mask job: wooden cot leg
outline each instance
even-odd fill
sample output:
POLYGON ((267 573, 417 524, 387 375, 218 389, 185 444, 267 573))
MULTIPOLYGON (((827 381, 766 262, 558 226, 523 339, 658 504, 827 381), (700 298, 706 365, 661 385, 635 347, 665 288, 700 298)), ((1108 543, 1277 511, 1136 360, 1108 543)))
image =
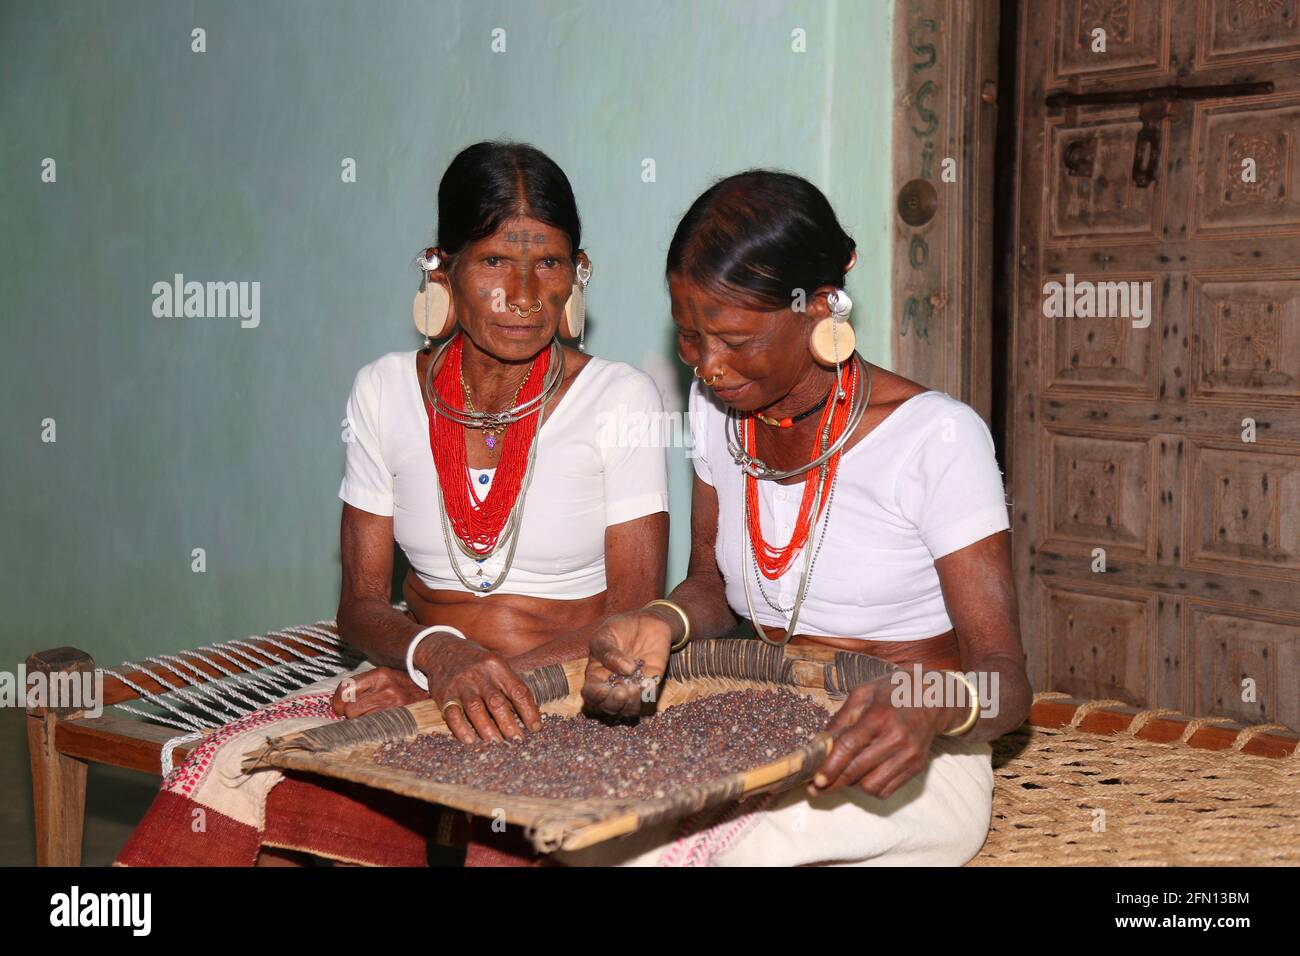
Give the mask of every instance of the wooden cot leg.
MULTIPOLYGON (((56 737, 59 723, 83 715, 83 708, 47 706, 68 701, 46 700, 44 706, 29 707, 27 711, 27 733, 32 781, 38 866, 81 866, 88 764, 58 751, 56 737)), ((56 674, 80 675, 95 670, 91 656, 75 648, 64 647, 40 652, 29 657, 26 663, 28 676, 38 672, 46 675, 46 688, 69 686, 67 681, 51 682, 50 677, 56 674)))

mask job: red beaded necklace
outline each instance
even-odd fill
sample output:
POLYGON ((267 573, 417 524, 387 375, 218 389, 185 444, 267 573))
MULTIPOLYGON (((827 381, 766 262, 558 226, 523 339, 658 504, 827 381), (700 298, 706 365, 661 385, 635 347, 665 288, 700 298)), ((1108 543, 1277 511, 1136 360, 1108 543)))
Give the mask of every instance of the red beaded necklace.
MULTIPOLYGON (((822 498, 817 516, 811 515, 813 502, 819 482, 819 474, 811 471, 804 476, 804 489, 792 536, 788 544, 778 548, 768 543, 762 536, 758 494, 758 480, 753 475, 745 474, 745 493, 748 498, 748 530, 758 567, 766 578, 774 580, 784 575, 808 539, 812 529, 827 503, 827 498, 822 498)), ((856 361, 850 367, 844 382, 844 397, 827 402, 818 423, 811 454, 814 459, 822 452, 821 437, 829 419, 831 425, 827 443, 834 443, 843 432, 849 415, 849 397, 856 387, 858 370, 856 361)), ((742 423, 743 439, 746 452, 751 458, 757 458, 756 433, 753 415, 747 415, 742 423)), ((827 460, 825 486, 829 487, 834 478, 842 453, 842 449, 827 460)))
MULTIPOLYGON (((540 424, 541 411, 513 423, 506 429, 495 477, 485 499, 480 499, 469 477, 465 441, 465 427, 437 413, 426 398, 431 449, 447 515, 454 533, 468 548, 481 555, 491 554, 519 496, 533 439, 540 424)), ((438 395, 445 404, 455 407, 462 398, 461 380, 463 339, 458 336, 448 347, 444 362, 433 383, 438 395)), ((550 359, 550 349, 543 349, 534 361, 526 382, 514 401, 521 404, 540 394, 550 359)))

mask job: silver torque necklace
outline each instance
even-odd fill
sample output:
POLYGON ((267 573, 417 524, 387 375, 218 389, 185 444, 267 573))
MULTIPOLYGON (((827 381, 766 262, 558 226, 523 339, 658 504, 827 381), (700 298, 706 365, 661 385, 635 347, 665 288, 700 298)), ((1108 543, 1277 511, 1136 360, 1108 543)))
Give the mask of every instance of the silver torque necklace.
MULTIPOLYGON (((493 546, 485 552, 475 550, 456 536, 451 528, 440 481, 437 486, 440 521, 449 562, 458 579, 465 588, 483 597, 494 591, 504 583, 512 567, 518 540, 518 532, 527 493, 533 475, 541 427, 539 423, 530 443, 525 474, 503 531, 493 546), (482 575, 481 565, 503 548, 507 548, 504 564, 499 574, 491 581, 484 579, 476 583, 461 570, 455 553, 458 550, 479 565, 478 575, 482 575)), ((557 341, 552 339, 550 361, 541 392, 534 399, 495 413, 456 409, 446 404, 432 387, 432 370, 438 359, 450 344, 449 339, 430 360, 426 369, 424 388, 426 399, 436 414, 440 414, 463 427, 488 428, 509 424, 543 411, 563 380, 563 354, 557 341)))
MULTIPOLYGON (((846 444, 869 405, 872 387, 871 367, 854 354, 867 380, 864 388, 860 374, 854 393, 850 398, 851 405, 844 433, 833 443, 829 442, 830 416, 821 436, 821 453, 807 465, 787 471, 775 470, 744 452, 742 435, 736 434, 737 441, 733 443, 732 436, 728 437, 729 451, 742 470, 741 483, 741 555, 740 572, 749 616, 759 638, 767 644, 783 648, 794 636, 799 615, 807 593, 815 550, 805 542, 799 585, 784 638, 779 641, 771 640, 758 620, 748 577, 745 573, 746 553, 757 569, 756 553, 749 535, 749 501, 744 489, 745 474, 760 480, 777 480, 806 472, 815 467, 819 468, 818 483, 811 510, 814 526, 818 519, 831 456, 846 444)), ((828 513, 816 551, 820 550, 829 522, 828 513)), ((729 409, 729 423, 738 423, 740 419, 729 409)))
POLYGON ((761 459, 751 456, 745 451, 740 417, 730 408, 727 412, 727 445, 729 454, 744 473, 758 479, 779 481, 805 473, 824 464, 847 443, 865 413, 869 401, 872 384, 871 367, 855 353, 852 358, 859 363, 860 373, 854 396, 850 397, 851 405, 844 432, 829 446, 824 443, 820 454, 808 463, 789 470, 774 469, 761 459), (866 401, 859 401, 859 395, 865 391, 866 401))
POLYGON ((508 425, 540 412, 554 395, 563 381, 564 366, 561 348, 558 341, 553 339, 550 345, 550 358, 546 375, 538 395, 526 401, 497 412, 489 412, 453 407, 444 402, 433 387, 433 369, 454 339, 448 339, 431 358, 427 365, 424 380, 424 393, 426 401, 437 413, 464 427, 479 429, 492 429, 508 425))

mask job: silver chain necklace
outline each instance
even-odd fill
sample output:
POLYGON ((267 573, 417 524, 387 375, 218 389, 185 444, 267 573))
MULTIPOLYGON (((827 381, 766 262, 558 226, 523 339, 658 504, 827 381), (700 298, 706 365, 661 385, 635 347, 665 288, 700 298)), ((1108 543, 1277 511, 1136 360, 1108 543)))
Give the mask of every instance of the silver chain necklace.
POLYGON ((488 552, 479 552, 471 548, 452 532, 440 481, 437 486, 441 524, 449 562, 456 576, 467 589, 481 595, 491 593, 503 584, 513 565, 524 501, 533 473, 539 434, 540 426, 534 434, 530 447, 526 471, 516 500, 502 533, 488 552), (508 548, 503 566, 497 577, 490 582, 484 580, 475 586, 472 578, 467 577, 459 566, 455 553, 457 549, 479 564, 481 576, 481 564, 495 555, 507 541, 508 548))
MULTIPOLYGON (((741 471, 741 560, 740 571, 749 617, 758 637, 767 644, 782 647, 794 636, 799 615, 807 593, 814 550, 805 545, 803 551, 804 558, 799 585, 784 638, 779 641, 772 640, 758 621, 748 577, 744 570, 746 551, 757 569, 756 553, 749 535, 749 503, 745 488, 745 476, 749 475, 758 480, 779 480, 819 468, 818 483, 811 509, 814 523, 818 520, 830 457, 847 443, 863 416, 870 401, 872 386, 871 367, 854 353, 853 357, 865 373, 866 385, 862 386, 861 375, 850 399, 851 405, 844 432, 833 444, 828 441, 830 422, 829 416, 821 437, 821 453, 807 465, 786 471, 772 469, 759 459, 751 457, 744 451, 743 438, 738 427, 728 437, 729 450, 741 471)), ((730 408, 728 414, 729 424, 739 426, 739 419, 730 408)), ((820 549, 829 521, 829 513, 816 550, 820 549)), ((836 368, 836 391, 841 390, 839 366, 836 368)))
MULTIPOLYGON (((813 553, 809 568, 809 584, 815 571, 816 562, 825 539, 829 524, 830 516, 833 505, 834 495, 839 476, 838 471, 832 480, 828 492, 824 518, 816 549, 813 553)), ((795 608, 783 608, 773 601, 768 595, 764 587, 755 553, 751 550, 751 565, 755 581, 766 604, 773 610, 781 614, 790 614, 795 608)))

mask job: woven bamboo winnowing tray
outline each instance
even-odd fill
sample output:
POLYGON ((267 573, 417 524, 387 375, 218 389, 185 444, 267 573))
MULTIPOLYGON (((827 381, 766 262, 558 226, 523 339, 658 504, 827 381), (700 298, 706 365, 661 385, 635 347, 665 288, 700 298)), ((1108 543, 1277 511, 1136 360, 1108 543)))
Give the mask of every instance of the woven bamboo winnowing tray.
MULTIPOLYGON (((663 798, 562 800, 522 796, 435 782, 409 771, 377 765, 372 758, 382 744, 429 733, 449 734, 433 701, 422 701, 268 740, 267 746, 246 758, 245 769, 267 766, 304 771, 356 782, 484 816, 493 816, 524 827, 534 846, 541 852, 579 849, 665 821, 682 818, 705 808, 761 792, 786 790, 810 778, 829 750, 832 738, 824 731, 798 749, 768 763, 701 784, 670 791, 663 798)), ((893 664, 867 655, 808 647, 776 648, 754 640, 719 640, 694 643, 672 657, 668 675, 660 689, 658 706, 661 710, 695 699, 735 690, 784 688, 812 698, 834 714, 854 686, 897 670, 893 664)), ((524 677, 544 713, 574 715, 580 711, 585 658, 528 672, 524 677)))

